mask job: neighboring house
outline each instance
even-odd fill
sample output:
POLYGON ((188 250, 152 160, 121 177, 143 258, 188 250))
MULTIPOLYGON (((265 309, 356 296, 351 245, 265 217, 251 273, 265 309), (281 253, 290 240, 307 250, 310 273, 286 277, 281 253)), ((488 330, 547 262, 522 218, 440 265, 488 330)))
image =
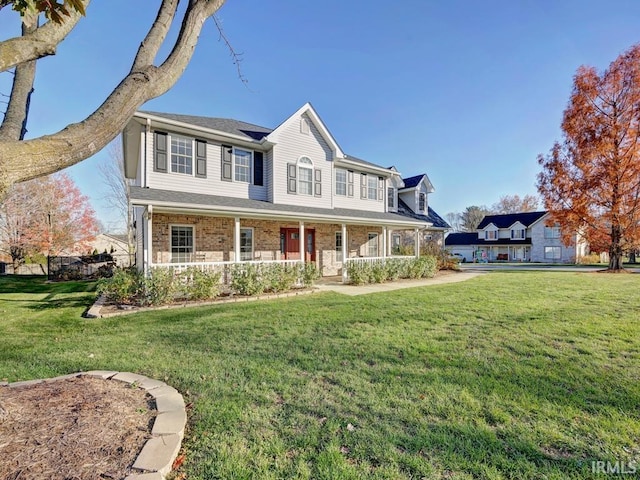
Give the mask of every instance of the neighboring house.
POLYGON ((467 261, 497 261, 495 260, 558 263, 575 263, 577 259, 586 254, 586 243, 577 235, 573 235, 572 244, 567 246, 562 243, 560 227, 556 225, 547 225, 549 214, 544 211, 499 215, 486 215, 479 225, 476 232, 462 233, 450 233, 445 240, 445 245, 454 254, 459 254, 467 261))
POLYGON ((105 252, 111 254, 118 266, 127 267, 134 263, 128 246, 127 235, 123 235, 103 233, 98 235, 97 235, 93 241, 89 242, 89 249, 91 252, 96 251, 100 254, 105 252))
POLYGON ((429 208, 426 197, 433 189, 425 174, 422 181, 408 188, 395 168, 387 168, 345 154, 311 105, 307 103, 274 130, 235 120, 151 112, 137 112, 123 131, 125 175, 134 181, 129 191, 136 225, 137 261, 139 268, 161 265, 172 265, 178 268, 190 263, 214 265, 223 262, 270 261, 314 261, 325 275, 340 274, 346 261, 357 258, 386 257, 393 253, 392 246, 398 232, 410 232, 415 245, 426 235, 441 234, 448 225, 429 208), (408 200, 414 190, 415 201, 408 200))

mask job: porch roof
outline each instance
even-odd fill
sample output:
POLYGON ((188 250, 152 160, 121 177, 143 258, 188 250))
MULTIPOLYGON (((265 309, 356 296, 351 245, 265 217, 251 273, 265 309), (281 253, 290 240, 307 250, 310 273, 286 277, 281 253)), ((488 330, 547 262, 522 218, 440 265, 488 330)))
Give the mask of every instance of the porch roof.
POLYGON ((152 205, 154 209, 165 211, 183 211, 196 212, 226 216, 236 216, 244 218, 264 218, 311 221, 326 223, 342 223, 366 225, 378 225, 393 226, 401 228, 427 228, 432 227, 432 223, 413 219, 399 214, 340 208, 329 209, 294 205, 276 204, 264 201, 231 197, 157 189, 136 187, 132 186, 130 190, 130 197, 132 205, 145 206, 152 205))

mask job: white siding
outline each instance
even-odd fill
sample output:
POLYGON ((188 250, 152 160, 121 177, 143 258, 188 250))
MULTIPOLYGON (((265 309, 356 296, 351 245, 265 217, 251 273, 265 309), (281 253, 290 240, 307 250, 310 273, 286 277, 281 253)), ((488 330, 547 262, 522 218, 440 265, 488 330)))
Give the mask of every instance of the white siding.
POLYGON ((274 170, 273 167, 273 150, 269 150, 271 151, 266 152, 264 156, 265 166, 264 171, 265 187, 267 191, 267 201, 273 203, 274 170))
POLYGON ((554 263, 574 263, 576 259, 575 236, 574 237, 574 244, 567 246, 564 245, 561 238, 551 239, 553 238, 545 238, 545 219, 544 217, 531 227, 531 261, 535 262, 554 263), (560 247, 561 254, 561 258, 556 260, 545 258, 545 247, 560 247))
MULTIPOLYGON (((150 188, 197 193, 242 198, 249 198, 259 200, 267 200, 267 194, 266 177, 264 186, 258 186, 248 183, 221 181, 221 145, 207 142, 207 178, 199 178, 194 175, 188 175, 168 172, 164 173, 154 171, 153 132, 147 138, 147 160, 148 184, 150 188)), ((268 177, 269 164, 265 161, 264 175, 268 177)), ((170 169, 170 157, 167 161, 170 169)))
MULTIPOLYGON (((333 204, 334 208, 344 208, 380 212, 385 212, 386 197, 387 179, 384 180, 383 193, 383 197, 381 201, 361 198, 361 173, 367 173, 354 170, 344 169, 353 172, 354 181, 353 179, 354 190, 352 197, 341 195, 337 195, 333 194, 333 204)), ((335 174, 333 174, 331 190, 335 193, 335 174)), ((366 175, 373 175, 376 179, 380 176, 369 173, 366 175)))
POLYGON ((416 190, 408 190, 410 191, 399 192, 398 196, 412 211, 417 212, 417 201, 416 190))
POLYGON ((282 130, 277 137, 277 144, 273 150, 273 203, 306 206, 324 208, 332 208, 333 177, 332 172, 333 152, 314 124, 310 122, 310 134, 303 134, 300 130, 300 118, 292 118, 281 126, 282 130), (314 169, 321 169, 322 194, 319 198, 313 195, 291 194, 287 192, 287 164, 296 163, 303 155, 312 160, 314 169))

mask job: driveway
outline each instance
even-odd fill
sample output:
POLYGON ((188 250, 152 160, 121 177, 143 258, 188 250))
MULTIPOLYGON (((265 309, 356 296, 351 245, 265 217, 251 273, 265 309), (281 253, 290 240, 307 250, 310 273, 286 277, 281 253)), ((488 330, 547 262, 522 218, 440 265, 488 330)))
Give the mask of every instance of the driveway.
MULTIPOLYGON (((574 272, 595 272, 607 268, 603 266, 584 265, 562 264, 523 263, 464 263, 459 265, 462 271, 468 272, 515 271, 551 271, 574 272)), ((633 273, 640 273, 640 266, 636 267, 627 267, 626 269, 633 273)))

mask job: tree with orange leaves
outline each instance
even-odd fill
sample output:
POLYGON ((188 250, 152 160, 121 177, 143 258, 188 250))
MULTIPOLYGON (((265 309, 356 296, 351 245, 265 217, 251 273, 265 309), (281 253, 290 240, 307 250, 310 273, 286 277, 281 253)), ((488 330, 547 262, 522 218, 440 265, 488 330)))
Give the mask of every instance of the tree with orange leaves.
POLYGON ((590 244, 608 246, 610 271, 621 271, 623 252, 638 244, 640 235, 640 43, 622 54, 600 75, 594 67, 581 66, 576 73, 571 97, 563 117, 562 126, 564 141, 555 143, 548 156, 538 155, 538 161, 543 170, 538 176, 537 187, 553 220, 561 225, 565 242, 578 231, 590 244))

